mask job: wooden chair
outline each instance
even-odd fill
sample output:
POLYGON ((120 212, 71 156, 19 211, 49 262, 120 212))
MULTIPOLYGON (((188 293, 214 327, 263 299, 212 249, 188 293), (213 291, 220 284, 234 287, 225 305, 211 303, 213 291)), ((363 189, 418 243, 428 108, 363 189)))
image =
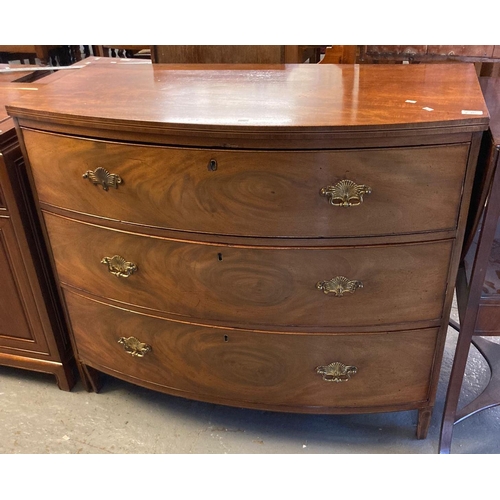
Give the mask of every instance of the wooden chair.
POLYGON ((450 325, 459 331, 458 339, 447 392, 440 435, 439 453, 450 453, 453 429, 454 425, 480 411, 500 404, 500 345, 483 338, 485 336, 500 336, 500 255, 497 249, 500 245, 500 78, 481 78, 481 85, 490 114, 490 128, 483 138, 474 187, 456 288, 460 325, 451 320, 450 325), (457 411, 462 384, 466 370, 467 360, 471 343, 476 347, 486 360, 491 370, 490 380, 483 392, 463 408, 457 411))

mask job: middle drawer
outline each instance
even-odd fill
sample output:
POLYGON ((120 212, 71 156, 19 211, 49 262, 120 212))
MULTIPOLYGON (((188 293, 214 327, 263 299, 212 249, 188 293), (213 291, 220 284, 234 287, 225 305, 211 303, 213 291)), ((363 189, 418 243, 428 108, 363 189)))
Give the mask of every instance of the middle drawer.
POLYGON ((126 232, 85 223, 50 213, 44 213, 45 220, 61 282, 99 296, 172 314, 239 325, 276 325, 306 327, 343 327, 370 326, 436 320, 440 319, 453 240, 383 246, 333 247, 260 247, 211 244, 162 238, 126 232))

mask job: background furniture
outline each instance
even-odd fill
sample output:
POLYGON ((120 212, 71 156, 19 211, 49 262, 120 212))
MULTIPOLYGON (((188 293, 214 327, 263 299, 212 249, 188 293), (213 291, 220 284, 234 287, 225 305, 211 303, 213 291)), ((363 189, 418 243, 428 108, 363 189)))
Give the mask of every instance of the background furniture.
POLYGON ((71 327, 77 361, 89 387, 99 390, 99 371, 163 392, 193 399, 248 408, 315 413, 355 413, 418 410, 417 437, 426 437, 433 407, 480 138, 488 117, 461 113, 464 107, 486 112, 474 68, 467 65, 397 66, 313 64, 224 69, 209 66, 165 68, 158 64, 124 65, 116 72, 97 64, 53 83, 54 87, 7 107, 17 123, 59 285, 71 327), (404 102, 410 96, 426 96, 418 105, 404 102), (433 113, 423 107, 432 103, 433 113))
POLYGON ((153 63, 168 63, 181 64, 185 63, 226 64, 269 64, 302 63, 309 59, 313 62, 319 62, 320 46, 294 45, 157 45, 151 47, 151 54, 153 63))
POLYGON ((324 57, 319 61, 320 63, 337 64, 354 64, 357 62, 358 54, 358 47, 354 45, 338 45, 334 46, 328 46, 324 48, 324 57))
POLYGON ((81 55, 80 46, 74 45, 0 45, 0 63, 8 63, 11 61, 20 61, 23 65, 25 60, 29 60, 29 64, 35 65, 37 58, 42 65, 51 65, 55 66, 60 65, 69 65, 81 60, 81 55))
POLYGON ((483 141, 476 184, 457 283, 457 294, 460 325, 453 324, 459 333, 443 416, 439 449, 440 453, 449 453, 451 449, 453 426, 480 411, 500 404, 500 345, 481 337, 488 336, 500 336, 500 227, 499 223, 500 211, 500 170, 499 166, 500 130, 500 78, 483 78, 481 84, 491 117, 490 128, 483 141), (491 368, 491 377, 489 383, 480 395, 458 411, 459 397, 466 369, 467 359, 471 343, 476 346, 491 368))
POLYGON ((2 73, 3 79, 0 83, 0 364, 14 367, 55 374, 59 388, 69 391, 74 384, 73 357, 54 278, 48 260, 47 253, 29 187, 25 177, 24 163, 12 119, 6 115, 5 105, 30 92, 36 92, 43 84, 12 83, 5 80, 26 77, 25 73, 2 73))
POLYGON ((419 45, 412 46, 382 45, 364 45, 359 47, 359 54, 358 61, 361 63, 387 63, 406 62, 410 63, 461 62, 474 63, 479 76, 499 76, 500 72, 500 46, 488 45, 419 45))
POLYGON ((93 45, 92 49, 94 56, 101 57, 119 57, 136 58, 151 59, 151 51, 150 46, 146 45, 93 45))

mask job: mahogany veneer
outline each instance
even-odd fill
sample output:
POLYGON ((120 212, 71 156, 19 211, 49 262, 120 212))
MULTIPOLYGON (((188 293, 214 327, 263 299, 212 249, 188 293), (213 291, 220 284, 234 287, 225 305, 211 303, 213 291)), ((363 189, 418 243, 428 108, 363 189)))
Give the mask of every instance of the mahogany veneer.
POLYGON ((113 70, 97 64, 59 81, 33 99, 29 96, 9 106, 25 149, 26 159, 71 327, 78 363, 89 387, 99 389, 99 371, 171 394, 224 404, 281 411, 336 413, 418 410, 417 437, 425 438, 433 406, 481 134, 489 122, 473 65, 385 66, 285 65, 247 66, 117 65, 113 70), (341 189, 353 184, 358 193, 342 199, 341 189))

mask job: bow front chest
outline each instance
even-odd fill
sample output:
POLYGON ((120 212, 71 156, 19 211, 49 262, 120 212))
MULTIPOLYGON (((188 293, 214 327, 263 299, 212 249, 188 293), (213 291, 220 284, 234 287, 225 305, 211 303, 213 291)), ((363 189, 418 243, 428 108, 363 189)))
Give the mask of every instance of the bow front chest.
POLYGON ((192 399, 249 408, 312 413, 355 413, 419 410, 417 436, 426 436, 436 391, 480 138, 489 121, 473 65, 349 65, 223 66, 123 65, 87 67, 9 106, 8 111, 15 119, 65 307, 80 371, 88 387, 96 389, 99 371, 149 388, 192 399))

